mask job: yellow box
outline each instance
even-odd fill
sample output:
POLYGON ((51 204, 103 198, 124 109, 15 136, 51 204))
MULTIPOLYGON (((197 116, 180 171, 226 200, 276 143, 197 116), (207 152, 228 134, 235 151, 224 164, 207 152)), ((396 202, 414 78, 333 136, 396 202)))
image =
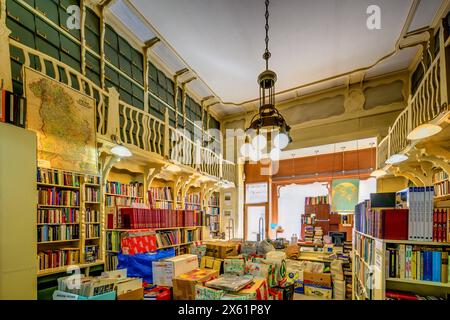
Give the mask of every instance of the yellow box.
POLYGON ((305 295, 310 296, 318 297, 324 299, 332 299, 332 289, 330 288, 319 287, 305 284, 304 287, 304 289, 305 295))

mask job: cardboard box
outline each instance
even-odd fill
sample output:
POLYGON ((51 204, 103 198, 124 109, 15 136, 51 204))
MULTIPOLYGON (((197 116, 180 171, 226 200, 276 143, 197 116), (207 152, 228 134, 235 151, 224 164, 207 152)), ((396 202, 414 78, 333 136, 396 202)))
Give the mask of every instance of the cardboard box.
POLYGON ((123 294, 127 293, 128 292, 135 291, 143 287, 142 279, 140 278, 125 278, 127 279, 120 280, 116 282, 115 287, 116 292, 118 297, 123 294))
POLYGON ((203 286, 204 285, 198 284, 195 287, 195 300, 220 300, 224 294, 225 292, 222 290, 215 289, 203 286))
POLYGON ((231 257, 231 256, 224 259, 224 267, 223 269, 225 274, 244 275, 246 270, 246 263, 243 257, 231 257))
POLYGON ((223 269, 223 259, 219 259, 208 256, 203 256, 202 259, 201 257, 200 268, 205 269, 213 269, 219 271, 219 274, 222 273, 223 269))
POLYGON ((215 258, 224 259, 229 256, 234 256, 238 254, 238 245, 237 243, 229 242, 220 242, 214 241, 216 242, 210 242, 206 243, 206 256, 210 256, 215 258))
POLYGON ((305 295, 310 296, 318 297, 324 299, 332 299, 332 289, 323 287, 306 284, 305 285, 304 289, 305 291, 305 295))
POLYGON ((182 274, 178 276, 173 279, 173 294, 174 300, 195 300, 195 286, 198 284, 203 284, 208 281, 217 278, 219 274, 218 270, 208 269, 196 269, 186 273, 182 274))
POLYGON ((144 290, 141 286, 141 288, 134 290, 125 292, 125 293, 117 295, 117 300, 143 300, 144 292, 144 290))
POLYGON ((242 289, 235 294, 239 295, 243 295, 247 296, 249 300, 268 300, 268 287, 266 279, 259 278, 255 278, 252 283, 243 289, 242 289))
POLYGON ((331 274, 323 273, 316 273, 304 272, 303 275, 303 280, 305 285, 312 285, 322 287, 331 288, 332 286, 332 279, 331 274))
POLYGON ((152 263, 153 271, 153 284, 160 286, 166 286, 171 287, 173 278, 181 274, 186 273, 195 269, 199 267, 198 262, 198 256, 189 254, 185 254, 181 255, 159 261, 155 261, 152 263))

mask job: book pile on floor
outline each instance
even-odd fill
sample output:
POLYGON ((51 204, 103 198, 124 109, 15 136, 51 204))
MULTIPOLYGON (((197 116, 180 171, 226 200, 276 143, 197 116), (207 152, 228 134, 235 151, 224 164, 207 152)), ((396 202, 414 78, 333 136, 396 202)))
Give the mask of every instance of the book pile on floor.
POLYGON ((312 226, 305 226, 305 230, 304 241, 308 243, 308 242, 312 243, 314 239, 314 227, 312 226))
POLYGON ((323 243, 323 231, 321 227, 315 227, 314 230, 314 244, 322 245, 323 243))

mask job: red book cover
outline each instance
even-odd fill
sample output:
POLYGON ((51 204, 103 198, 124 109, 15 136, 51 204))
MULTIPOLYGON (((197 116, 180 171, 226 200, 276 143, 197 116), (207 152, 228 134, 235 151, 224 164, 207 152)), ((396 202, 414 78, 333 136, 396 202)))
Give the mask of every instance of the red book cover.
POLYGON ((0 114, 0 122, 5 122, 5 114, 6 96, 6 90, 2 90, 1 93, 1 97, 0 114))
POLYGON ((381 219, 382 217, 383 239, 398 240, 408 240, 408 215, 409 209, 383 209, 381 219))
POLYGON ((114 229, 114 215, 112 214, 108 214, 107 219, 107 228, 110 229, 114 229))

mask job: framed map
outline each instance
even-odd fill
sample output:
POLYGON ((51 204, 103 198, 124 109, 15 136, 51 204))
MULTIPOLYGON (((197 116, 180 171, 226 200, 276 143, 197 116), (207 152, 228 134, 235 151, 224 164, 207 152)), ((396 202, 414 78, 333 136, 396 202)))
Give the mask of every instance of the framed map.
POLYGON ((338 179, 332 181, 332 212, 354 212, 355 207, 358 202, 359 192, 359 179, 338 179))
POLYGON ((89 174, 94 174, 98 173, 97 165, 95 103, 94 99, 75 90, 70 87, 25 66, 25 92, 27 99, 27 128, 37 133, 38 153, 38 159, 49 164, 53 168, 89 174))

